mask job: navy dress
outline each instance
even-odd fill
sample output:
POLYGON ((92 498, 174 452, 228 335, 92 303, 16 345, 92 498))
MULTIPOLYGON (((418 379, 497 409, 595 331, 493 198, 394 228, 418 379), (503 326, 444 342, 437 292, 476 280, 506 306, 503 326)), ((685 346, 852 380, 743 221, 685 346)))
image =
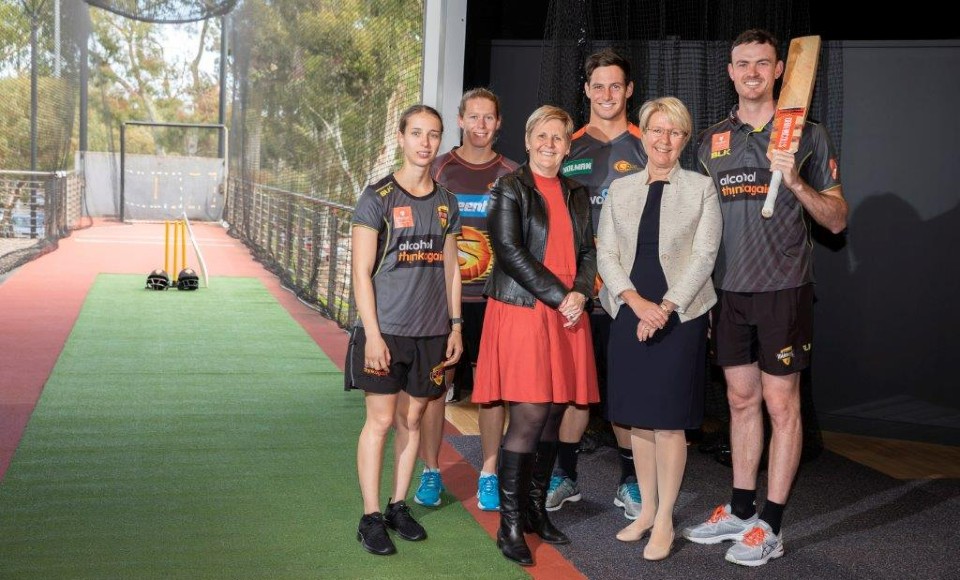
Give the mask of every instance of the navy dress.
MULTIPOLYGON (((629 306, 623 304, 611 325, 608 354, 607 414, 610 421, 630 426, 651 429, 677 430, 700 428, 703 417, 703 398, 705 378, 707 314, 682 324, 676 312, 671 314, 666 325, 645 342, 638 341, 636 333, 639 320, 629 306)), ((630 276, 632 283, 642 297, 655 303, 661 302, 668 288, 659 257, 659 235, 661 204, 665 181, 650 183, 647 200, 640 220, 636 255, 630 276)))

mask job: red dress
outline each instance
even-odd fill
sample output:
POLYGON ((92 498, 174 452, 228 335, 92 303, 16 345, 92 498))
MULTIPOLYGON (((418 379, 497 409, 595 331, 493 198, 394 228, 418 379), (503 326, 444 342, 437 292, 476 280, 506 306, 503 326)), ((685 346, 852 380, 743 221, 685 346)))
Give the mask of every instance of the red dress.
MULTIPOLYGON (((597 375, 588 314, 584 313, 576 326, 569 329, 563 327, 566 320, 562 314, 537 300, 533 308, 504 303, 491 298, 487 304, 472 396, 473 403, 486 403, 496 401, 573 403, 584 405, 599 401, 597 375)), ((572 287, 576 272, 576 257, 572 225, 558 178, 545 178, 534 174, 536 185, 546 201, 548 217, 548 233, 543 264, 568 287, 572 287)))

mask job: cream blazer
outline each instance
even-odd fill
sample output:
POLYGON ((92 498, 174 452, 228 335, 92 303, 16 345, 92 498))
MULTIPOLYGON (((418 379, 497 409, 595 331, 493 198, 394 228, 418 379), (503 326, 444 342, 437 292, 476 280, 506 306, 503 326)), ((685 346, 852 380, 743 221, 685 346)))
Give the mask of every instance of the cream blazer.
MULTIPOLYGON (((722 221, 717 193, 712 179, 697 173, 681 169, 678 163, 669 176, 669 182, 665 185, 661 205, 659 239, 660 261, 668 286, 664 299, 676 304, 681 323, 691 320, 707 312, 717 301, 711 277, 721 239, 722 221)), ((648 193, 648 172, 646 168, 640 172, 614 180, 603 204, 599 221, 597 247, 598 272, 604 282, 599 297, 604 309, 615 319, 623 301, 619 294, 635 287, 629 279, 636 253, 638 229, 648 193)))

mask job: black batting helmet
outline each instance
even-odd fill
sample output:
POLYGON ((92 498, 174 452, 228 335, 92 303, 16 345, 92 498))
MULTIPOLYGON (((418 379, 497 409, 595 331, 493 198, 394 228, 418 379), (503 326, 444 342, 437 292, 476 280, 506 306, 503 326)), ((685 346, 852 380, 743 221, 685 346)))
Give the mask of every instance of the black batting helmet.
POLYGON ((199 287, 199 279, 195 271, 190 268, 185 268, 178 274, 177 285, 178 290, 197 290, 199 287))
POLYGON ((170 284, 170 279, 167 273, 162 269, 158 268, 151 272, 146 279, 146 288, 154 290, 165 290, 170 284))

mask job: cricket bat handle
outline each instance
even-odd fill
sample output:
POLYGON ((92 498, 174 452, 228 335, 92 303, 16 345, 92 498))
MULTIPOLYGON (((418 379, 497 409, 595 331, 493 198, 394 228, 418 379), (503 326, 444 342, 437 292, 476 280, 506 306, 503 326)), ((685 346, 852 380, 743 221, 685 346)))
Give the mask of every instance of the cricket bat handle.
POLYGON ((768 219, 772 217, 782 178, 782 172, 776 169, 772 174, 768 191, 761 213, 762 217, 768 219))

